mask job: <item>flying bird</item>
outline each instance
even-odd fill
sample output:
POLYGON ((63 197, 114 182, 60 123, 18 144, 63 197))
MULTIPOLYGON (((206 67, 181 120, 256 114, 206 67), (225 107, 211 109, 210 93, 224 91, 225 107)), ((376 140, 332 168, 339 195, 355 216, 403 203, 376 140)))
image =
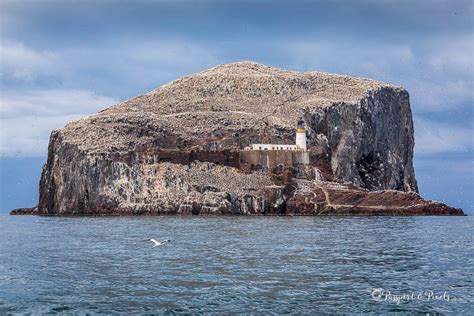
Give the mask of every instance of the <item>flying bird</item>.
POLYGON ((148 240, 154 243, 154 246, 153 247, 164 245, 167 242, 171 242, 171 240, 158 241, 154 239, 150 239, 148 240))

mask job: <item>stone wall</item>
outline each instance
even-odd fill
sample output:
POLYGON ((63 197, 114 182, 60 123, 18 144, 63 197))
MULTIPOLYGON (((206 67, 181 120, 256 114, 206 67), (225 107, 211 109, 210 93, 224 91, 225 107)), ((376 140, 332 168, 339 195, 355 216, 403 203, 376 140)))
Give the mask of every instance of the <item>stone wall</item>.
POLYGON ((245 150, 240 152, 240 168, 246 170, 258 170, 263 168, 265 169, 272 170, 280 165, 287 167, 289 167, 301 164, 309 164, 309 152, 294 151, 274 150, 245 150))
POLYGON ((288 167, 303 165, 308 165, 310 162, 310 152, 283 150, 242 150, 238 151, 230 150, 208 151, 171 150, 144 149, 131 153, 112 155, 112 160, 116 162, 123 162, 130 166, 140 164, 154 164, 167 162, 184 165, 188 165, 194 161, 211 162, 219 165, 228 166, 247 171, 254 170, 261 170, 263 169, 272 170, 279 166, 288 167))
POLYGON ((208 151, 198 150, 200 151, 184 150, 153 149, 147 148, 123 154, 118 154, 112 155, 112 160, 116 162, 123 162, 130 166, 138 164, 153 164, 167 162, 184 165, 188 165, 193 161, 211 162, 216 164, 239 168, 240 164, 239 156, 239 152, 231 150, 208 151))

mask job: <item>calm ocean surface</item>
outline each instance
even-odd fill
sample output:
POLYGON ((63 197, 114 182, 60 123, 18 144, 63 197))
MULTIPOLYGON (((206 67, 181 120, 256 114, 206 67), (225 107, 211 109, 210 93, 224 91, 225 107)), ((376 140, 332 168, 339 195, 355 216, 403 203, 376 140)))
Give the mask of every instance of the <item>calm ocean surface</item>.
POLYGON ((239 217, 164 217, 66 218, 0 215, 0 315, 12 313, 67 313, 71 314, 100 313, 234 313, 248 312, 258 314, 279 313, 382 313, 386 312, 474 314, 474 217, 239 217), (173 240, 170 244, 153 248, 149 238, 173 240))

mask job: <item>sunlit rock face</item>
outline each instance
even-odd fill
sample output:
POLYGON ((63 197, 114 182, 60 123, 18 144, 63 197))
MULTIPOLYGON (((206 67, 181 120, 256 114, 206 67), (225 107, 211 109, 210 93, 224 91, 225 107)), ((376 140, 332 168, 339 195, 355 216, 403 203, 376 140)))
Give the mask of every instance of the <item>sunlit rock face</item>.
MULTIPOLYGON (((328 209, 322 212, 317 208, 311 215, 324 215, 350 208, 350 200, 340 204, 331 203, 329 193, 317 188, 333 183, 369 195, 378 190, 397 190, 400 199, 409 200, 414 204, 435 203, 406 197, 419 195, 412 163, 414 142, 413 125, 408 93, 402 88, 373 80, 316 72, 305 73, 285 71, 250 62, 243 62, 220 66, 173 81, 146 94, 116 105, 91 116, 72 122, 51 134, 47 161, 43 168, 40 186, 40 202, 35 212, 42 214, 298 214, 299 204, 303 214, 308 214, 307 205, 310 197, 328 209), (241 166, 239 158, 240 150, 253 143, 294 144, 295 138, 295 125, 301 119, 305 121, 310 159, 310 166, 280 166, 269 169, 264 166, 241 166)), ((381 199, 368 199, 373 203, 364 209, 354 207, 362 214, 396 213, 399 207, 401 214, 428 214, 425 208, 413 208, 395 203, 388 209, 381 199)), ((451 214, 445 207, 441 213, 451 214)))

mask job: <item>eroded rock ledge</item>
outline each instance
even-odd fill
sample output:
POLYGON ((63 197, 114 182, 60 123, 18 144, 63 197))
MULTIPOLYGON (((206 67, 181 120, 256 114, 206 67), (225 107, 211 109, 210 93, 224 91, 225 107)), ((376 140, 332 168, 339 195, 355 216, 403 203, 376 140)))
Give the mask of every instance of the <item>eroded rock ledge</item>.
MULTIPOLYGON (((285 71, 250 62, 244 62, 220 66, 172 82, 150 92, 69 124, 51 134, 47 159, 41 176, 39 205, 32 212, 43 215, 107 215, 170 214, 191 215, 220 214, 271 215, 462 215, 462 211, 437 202, 423 200, 419 195, 412 162, 414 142, 412 118, 408 94, 403 88, 372 80, 324 73, 302 73, 285 71), (306 123, 310 165, 252 165, 243 166, 239 151, 252 143, 292 144, 295 138, 295 123, 301 119, 306 123)), ((27 213, 26 208, 11 213, 27 213)))

